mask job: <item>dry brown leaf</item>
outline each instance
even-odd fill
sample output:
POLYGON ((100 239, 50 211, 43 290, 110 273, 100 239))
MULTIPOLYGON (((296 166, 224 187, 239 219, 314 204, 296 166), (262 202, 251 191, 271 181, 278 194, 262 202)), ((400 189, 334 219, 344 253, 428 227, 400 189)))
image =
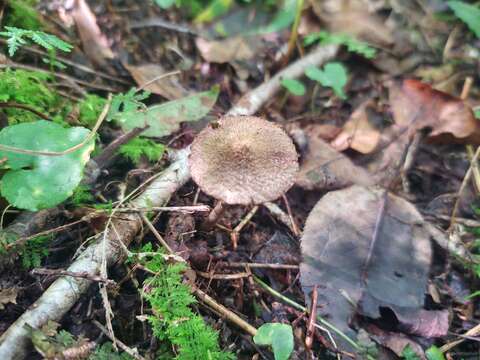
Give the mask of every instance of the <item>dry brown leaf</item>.
POLYGON ((0 290, 0 310, 4 310, 6 304, 11 303, 16 304, 16 300, 18 293, 19 289, 14 287, 10 288, 0 290))
POLYGON ((148 64, 135 66, 123 63, 124 67, 128 70, 138 85, 138 86, 155 94, 160 95, 170 100, 178 99, 189 95, 188 91, 180 84, 178 76, 176 75, 167 76, 154 81, 151 81, 162 76, 167 72, 161 65, 155 64, 148 64), (151 82, 148 86, 143 87, 145 84, 151 82))
POLYGON ((75 22, 83 47, 84 51, 93 64, 100 66, 107 66, 107 60, 114 58, 114 55, 105 36, 101 31, 97 24, 96 17, 85 0, 76 0, 70 14, 75 22))
POLYGON ((249 37, 247 43, 247 38, 239 36, 232 37, 221 40, 208 40, 198 37, 195 42, 198 49, 201 55, 207 62, 218 63, 228 63, 232 61, 244 61, 252 59, 255 55, 259 46, 254 37, 249 37))
POLYGON ((478 143, 480 139, 480 122, 476 120, 472 110, 465 102, 460 99, 443 92, 434 89, 428 85, 412 79, 408 79, 399 83, 395 81, 390 88, 390 100, 395 122, 400 127, 406 128, 409 136, 413 136, 415 132, 426 128, 431 129, 429 137, 436 137, 440 135, 451 134, 455 139, 467 142, 473 142, 478 143))
POLYGON ((321 126, 314 126, 306 129, 308 141, 308 149, 301 164, 299 173, 297 177, 296 184, 301 187, 308 190, 326 190, 342 188, 354 184, 368 185, 373 183, 368 172, 352 163, 350 159, 333 148, 321 138, 325 128, 321 126))
MULTIPOLYGON (((300 266, 302 288, 307 300, 314 284, 319 286, 318 312, 347 334, 355 336, 349 325, 349 319, 357 312, 367 317, 376 319, 381 317, 381 308, 388 308, 404 317, 422 311, 432 255, 430 235, 421 215, 413 204, 382 189, 355 185, 348 188, 327 193, 315 206, 308 216, 301 241, 303 261, 300 266), (351 304, 356 304, 356 310, 351 304)), ((437 318, 422 316, 424 327, 438 325, 437 318)))
POLYGON ((352 114, 349 119, 345 124, 341 132, 331 143, 332 146, 339 151, 342 151, 351 148, 363 154, 368 154, 374 151, 380 140, 380 131, 373 125, 375 113, 371 111, 374 106, 374 102, 372 100, 368 100, 361 104, 352 114))

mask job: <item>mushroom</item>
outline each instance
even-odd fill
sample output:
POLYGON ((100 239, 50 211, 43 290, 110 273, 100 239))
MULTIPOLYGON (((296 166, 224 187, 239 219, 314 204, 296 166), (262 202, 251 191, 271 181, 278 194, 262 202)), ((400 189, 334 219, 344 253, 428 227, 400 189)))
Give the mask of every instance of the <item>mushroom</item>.
POLYGON ((298 167, 298 157, 294 144, 288 135, 278 126, 261 118, 252 116, 226 116, 212 123, 199 133, 192 144, 192 150, 189 159, 189 165, 192 177, 203 192, 219 200, 204 224, 204 228, 209 229, 214 225, 223 211, 223 203, 234 205, 256 205, 275 200, 281 196, 294 184, 298 167))

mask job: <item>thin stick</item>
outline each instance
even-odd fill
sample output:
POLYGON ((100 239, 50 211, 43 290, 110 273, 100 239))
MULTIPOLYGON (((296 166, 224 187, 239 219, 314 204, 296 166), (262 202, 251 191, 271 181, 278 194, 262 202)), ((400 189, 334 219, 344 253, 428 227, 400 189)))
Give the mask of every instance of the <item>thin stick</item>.
POLYGON ((75 272, 64 270, 54 269, 36 268, 31 271, 31 275, 38 275, 61 276, 67 276, 71 277, 84 278, 94 282, 104 283, 108 286, 113 286, 116 284, 115 281, 96 275, 92 275, 86 272, 75 272))
POLYGON ((12 108, 16 108, 28 111, 40 117, 45 120, 51 120, 50 117, 37 110, 30 106, 24 104, 13 102, 0 102, 0 107, 12 108))
POLYGON ((307 330, 306 334, 305 343, 306 349, 311 350, 315 333, 315 324, 317 315, 317 311, 318 295, 317 285, 314 285, 312 292, 311 299, 310 313, 309 316, 307 324, 307 330))
POLYGON ((160 211, 175 212, 188 213, 203 212, 207 212, 212 209, 207 205, 195 205, 193 206, 175 206, 167 207, 169 206, 163 207, 149 207, 145 208, 131 207, 122 208, 117 210, 119 212, 141 212, 160 211))
MULTIPOLYGON (((444 353, 450 350, 456 346, 460 344, 466 340, 465 338, 460 338, 460 339, 450 342, 440 347, 440 350, 444 353)), ((463 336, 469 337, 476 336, 480 334, 480 324, 479 324, 474 327, 463 334, 463 336)))
POLYGON ((282 198, 283 198, 285 206, 286 207, 289 218, 291 225, 292 230, 294 235, 298 237, 299 235, 300 237, 300 232, 296 223, 293 217, 290 205, 288 200, 285 194, 283 194, 282 198))
POLYGON ((201 226, 202 230, 206 231, 210 231, 215 225, 221 215, 224 211, 225 209, 224 205, 222 201, 217 201, 217 202, 214 207, 211 211, 208 216, 204 221, 201 226))
POLYGON ((298 230, 291 221, 290 217, 275 203, 271 202, 267 202, 262 204, 265 208, 267 208, 274 217, 289 228, 292 233, 293 234, 298 233, 298 230))
POLYGON ((239 235, 241 231, 251 219, 255 214, 258 210, 260 206, 256 205, 250 211, 241 221, 233 230, 230 234, 231 242, 232 240, 233 249, 236 250, 237 248, 238 243, 239 235))
POLYGON ((291 270, 298 270, 300 266, 296 265, 285 264, 263 263, 259 263, 239 262, 219 262, 216 266, 222 267, 241 268, 245 267, 256 268, 278 269, 291 270))
POLYGON ((453 230, 453 226, 454 228, 456 214, 458 210, 462 194, 469 182, 473 172, 473 164, 477 163, 478 160, 480 156, 480 146, 478 146, 476 151, 470 163, 469 169, 468 170, 465 176, 459 189, 451 216, 450 225, 446 232, 451 233, 453 230))
POLYGON ((196 273, 202 277, 215 280, 234 280, 248 277, 251 275, 245 272, 233 274, 221 274, 204 272, 197 270, 196 273))
MULTIPOLYGON (((136 349, 132 349, 118 339, 115 339, 116 344, 123 350, 128 354, 138 360, 145 360, 147 359, 140 355, 136 349)), ((110 340, 114 341, 114 340, 108 330, 101 324, 96 320, 92 320, 92 323, 100 329, 104 335, 106 335, 110 340)))
POLYGON ((16 153, 33 155, 56 156, 62 156, 73 152, 81 148, 96 136, 96 132, 105 119, 108 113, 110 107, 112 96, 110 93, 107 102, 95 125, 92 129, 88 135, 83 141, 78 144, 71 147, 63 151, 58 152, 54 151, 37 151, 24 149, 0 144, 0 150, 16 153))
POLYGON ((198 298, 212 308, 221 314, 227 319, 238 326, 245 331, 254 337, 256 335, 257 329, 241 318, 236 314, 222 305, 218 303, 211 297, 201 290, 195 287, 193 291, 198 298))
POLYGON ((142 213, 140 213, 141 218, 152 232, 157 239, 165 248, 170 254, 174 254, 174 252, 168 244, 158 232, 156 229, 147 217, 142 213))
POLYGON ((136 91, 137 92, 141 91, 149 85, 164 78, 182 73, 178 70, 176 70, 166 73, 162 74, 148 81, 140 86, 136 91))

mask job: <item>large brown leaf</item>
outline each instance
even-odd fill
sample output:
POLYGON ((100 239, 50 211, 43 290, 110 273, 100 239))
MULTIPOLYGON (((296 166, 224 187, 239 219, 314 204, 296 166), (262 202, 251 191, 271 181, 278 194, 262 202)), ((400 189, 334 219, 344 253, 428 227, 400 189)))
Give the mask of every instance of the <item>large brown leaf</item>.
MULTIPOLYGON (((312 286, 319 285, 318 312, 347 334, 355 336, 348 324, 351 317, 356 312, 371 318, 380 318, 380 308, 389 308, 402 319, 408 314, 423 313, 424 293, 426 288, 431 259, 430 236, 421 215, 411 203, 381 189, 355 185, 348 188, 328 193, 316 205, 307 219, 301 242, 303 261, 300 267, 302 288, 308 300, 312 286)), ((432 326, 438 325, 438 319, 434 318, 429 320, 432 326)))

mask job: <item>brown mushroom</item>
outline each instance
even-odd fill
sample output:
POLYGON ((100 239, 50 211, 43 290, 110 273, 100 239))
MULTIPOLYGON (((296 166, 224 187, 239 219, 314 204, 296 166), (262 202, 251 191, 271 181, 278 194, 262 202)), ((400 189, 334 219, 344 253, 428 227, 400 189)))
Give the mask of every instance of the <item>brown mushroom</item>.
POLYGON ((255 205, 274 200, 281 196, 294 184, 298 166, 298 157, 294 144, 287 134, 278 126, 261 118, 250 116, 226 116, 211 124, 199 133, 193 143, 189 163, 192 178, 205 193, 219 200, 206 222, 207 228, 214 225, 222 211, 222 202, 228 204, 255 205))

